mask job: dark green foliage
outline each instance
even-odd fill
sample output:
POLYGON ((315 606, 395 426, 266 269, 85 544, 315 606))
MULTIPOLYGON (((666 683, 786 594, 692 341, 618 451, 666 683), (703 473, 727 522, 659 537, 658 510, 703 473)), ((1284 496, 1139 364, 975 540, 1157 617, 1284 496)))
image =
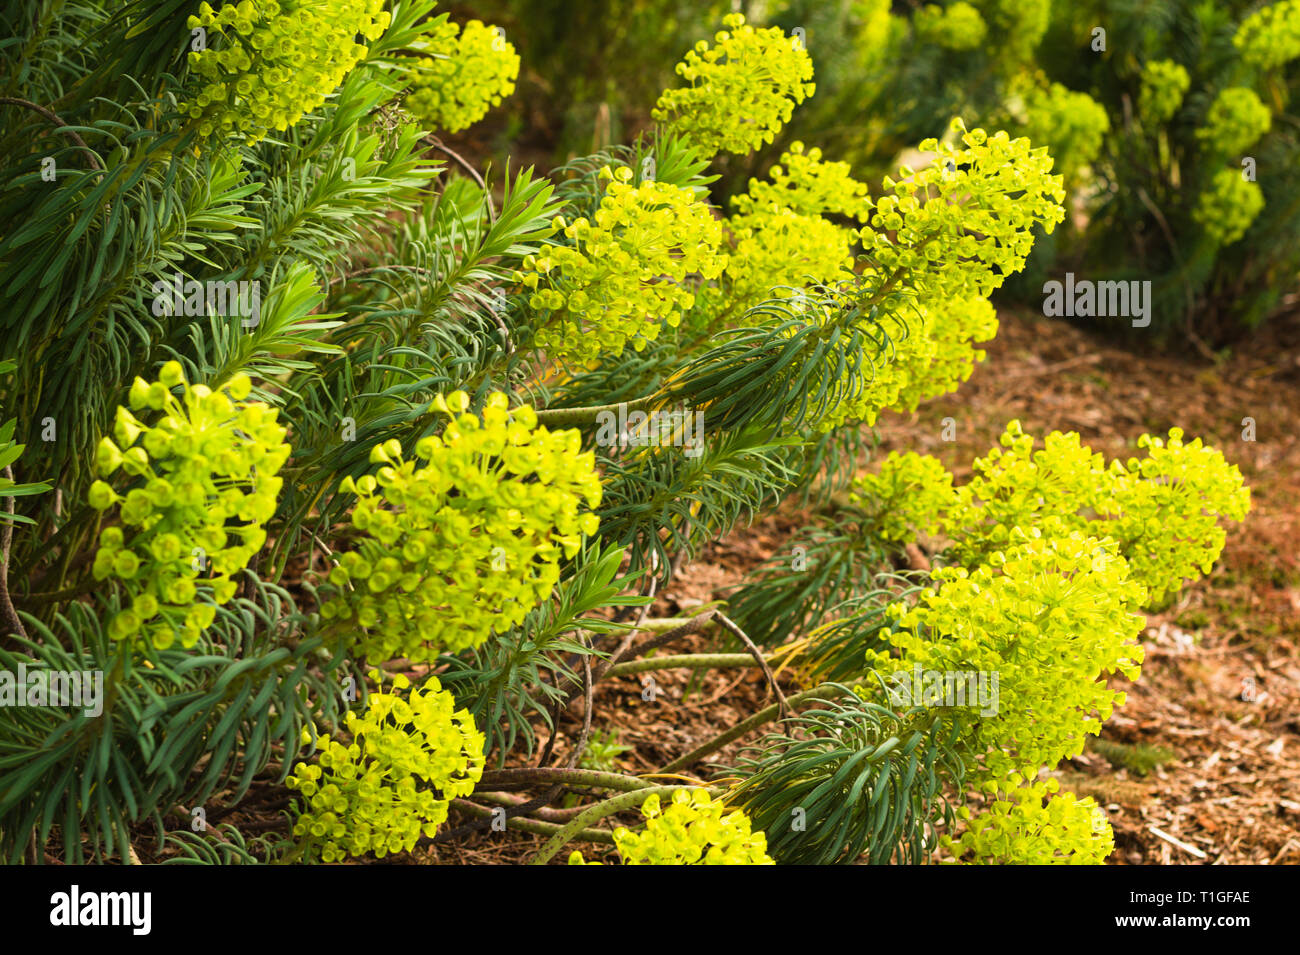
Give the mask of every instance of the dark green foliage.
POLYGON ((756 827, 766 832, 769 853, 779 864, 849 864, 863 854, 870 864, 923 862, 934 844, 937 820, 954 821, 943 786, 950 783, 960 786, 964 768, 953 747, 956 734, 942 725, 933 712, 920 708, 900 714, 860 699, 845 686, 841 697, 786 721, 786 732, 770 734, 762 743, 747 750, 737 766, 744 778, 736 798, 756 827))
POLYGON ((3 706, 0 711, 0 851, 10 864, 21 859, 33 827, 42 846, 57 826, 68 863, 128 856, 131 825, 151 821, 162 838, 165 817, 177 806, 201 806, 218 793, 236 802, 270 761, 279 764, 281 779, 302 747, 302 731, 312 719, 334 726, 345 703, 343 679, 351 669, 339 643, 295 636, 308 621, 294 609, 288 592, 258 581, 253 599, 240 598, 218 611, 216 621, 194 650, 171 649, 137 659, 128 646, 113 644, 102 631, 99 614, 88 604, 74 603, 49 626, 28 616, 31 639, 15 638, 16 650, 0 649, 0 666, 16 674, 20 665, 69 672, 98 672, 103 680, 103 712, 97 716, 51 706, 3 706))
POLYGON ((633 607, 645 605, 649 598, 619 595, 631 581, 618 577, 624 553, 620 547, 602 548, 597 541, 575 561, 578 569, 558 587, 554 602, 543 605, 519 628, 464 657, 448 657, 442 682, 460 698, 470 702, 469 707, 487 738, 485 752, 494 753, 500 765, 521 739, 531 755, 536 741, 529 715, 539 714, 553 731, 552 708, 583 689, 584 676, 574 663, 582 657, 601 657, 587 642, 593 636, 627 631, 628 625, 588 616, 599 607, 633 607))

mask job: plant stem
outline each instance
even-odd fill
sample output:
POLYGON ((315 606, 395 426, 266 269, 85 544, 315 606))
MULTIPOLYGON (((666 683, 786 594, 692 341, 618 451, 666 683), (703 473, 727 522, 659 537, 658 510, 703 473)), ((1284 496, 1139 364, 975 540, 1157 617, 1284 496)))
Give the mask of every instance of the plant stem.
MULTIPOLYGON (((554 836, 563 828, 562 824, 516 817, 507 819, 506 824, 507 828, 544 836, 554 836)), ((610 830, 587 828, 570 837, 582 841, 612 845, 615 844, 610 830)), ((469 815, 479 818, 491 818, 494 814, 494 810, 462 799, 453 799, 452 805, 469 815)))
POLYGON ((602 413, 611 413, 617 416, 620 409, 624 407, 629 411, 645 409, 652 405, 660 396, 656 393, 637 399, 605 405, 574 408, 565 408, 545 409, 537 411, 537 422, 550 428, 592 426, 602 413))
MULTIPOLYGON (((672 761, 660 770, 659 774, 675 772, 718 750, 730 742, 771 721, 780 713, 781 707, 778 702, 764 709, 688 753, 672 761)), ((832 685, 823 684, 788 698, 788 704, 792 707, 799 703, 816 700, 827 700, 844 691, 832 685)))
POLYGON ((79 149, 87 156, 92 169, 102 172, 104 168, 98 156, 78 133, 51 110, 36 103, 24 99, 11 97, 0 97, 0 105, 7 105, 20 106, 39 114, 57 127, 58 131, 65 134, 74 141, 79 149))
MULTIPOLYGON (((0 622, 5 630, 0 636, 0 640, 7 644, 11 635, 16 635, 26 638, 27 634, 10 598, 8 586, 8 579, 10 567, 10 554, 13 530, 14 500, 12 496, 4 496, 5 511, 8 517, 0 527, 0 622)), ((12 470, 10 466, 4 466, 3 475, 12 482, 12 470)))
POLYGON ((720 653, 701 653, 663 656, 641 659, 618 664, 606 671, 606 676, 624 676, 649 671, 678 668, 695 669, 753 667, 759 666, 753 656, 747 653, 724 654, 720 653))
MULTIPOLYGON (((541 821, 562 825, 572 820, 572 818, 584 810, 588 806, 580 805, 569 808, 558 808, 542 807, 527 814, 541 821)), ((504 792, 487 792, 481 790, 474 792, 474 798, 482 803, 507 808, 517 807, 524 804, 522 797, 518 797, 504 792)))
POLYGON ((476 790, 489 791, 492 787, 503 788, 534 783, 561 783, 573 787, 583 786, 624 791, 638 791, 652 785, 636 777, 624 774, 578 769, 569 769, 557 767, 521 767, 484 772, 476 790))

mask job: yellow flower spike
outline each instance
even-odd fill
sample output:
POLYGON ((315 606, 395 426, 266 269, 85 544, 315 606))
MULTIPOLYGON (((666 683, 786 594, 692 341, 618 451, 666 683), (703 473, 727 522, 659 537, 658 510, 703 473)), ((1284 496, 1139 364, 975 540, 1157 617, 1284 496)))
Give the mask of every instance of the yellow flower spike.
POLYGON ((323 592, 322 615, 333 621, 351 621, 358 626, 356 653, 374 661, 403 657, 418 663, 481 644, 493 631, 520 624, 530 610, 548 598, 559 577, 558 561, 580 545, 583 532, 593 532, 594 516, 580 507, 599 505, 600 487, 593 454, 572 457, 567 451, 579 435, 536 427, 536 414, 527 406, 510 411, 505 393, 488 395, 482 419, 467 412, 468 395, 460 393, 435 398, 454 419, 439 438, 426 438, 417 443, 417 454, 425 463, 383 467, 355 482, 362 497, 352 512, 353 527, 362 532, 355 549, 342 555, 323 592))
POLYGON ((652 112, 653 118, 701 146, 709 156, 720 151, 746 154, 765 142, 771 142, 795 106, 813 93, 813 66, 808 52, 777 28, 756 29, 746 24, 741 13, 723 18, 727 29, 715 34, 713 47, 701 40, 675 69, 690 85, 684 88, 664 91, 652 112))
MULTIPOLYGON (((358 855, 372 849, 377 855, 410 850, 422 835, 432 835, 446 818, 450 799, 470 793, 483 772, 483 739, 467 710, 454 710, 454 701, 432 677, 423 686, 410 692, 409 703, 392 693, 375 692, 363 716, 349 712, 348 726, 356 742, 345 748, 334 744, 320 791, 330 793, 328 802, 313 806, 298 820, 309 833, 313 825, 329 822, 327 828, 308 841, 311 846, 340 855, 358 855), (402 727, 407 721, 415 724, 412 731, 402 727)), ((294 776, 300 780, 321 776, 320 767, 299 763, 294 776)), ((399 676, 394 682, 395 689, 408 689, 410 682, 399 676)), ((297 787, 307 796, 313 784, 300 782, 297 787)))
MULTIPOLYGON (((214 394, 206 386, 186 384, 179 362, 165 363, 156 382, 135 381, 128 401, 135 407, 160 410, 156 426, 147 427, 125 407, 116 409, 115 430, 125 452, 106 437, 97 445, 96 468, 107 477, 117 471, 144 478, 143 486, 133 488, 122 498, 103 480, 91 485, 90 504, 103 511, 119 503, 122 527, 103 537, 93 570, 97 580, 114 573, 144 619, 163 612, 174 623, 183 617, 186 625, 178 631, 171 625, 146 633, 138 626, 112 625, 111 636, 141 645, 170 646, 178 636, 182 647, 193 647, 214 620, 215 606, 232 600, 237 585, 224 574, 244 565, 265 540, 264 522, 273 515, 280 481, 275 472, 288 456, 289 446, 282 444, 283 429, 239 431, 249 423, 246 414, 262 408, 267 419, 274 415, 266 406, 214 394), (181 401, 171 396, 170 388, 180 388, 181 401), (216 577, 199 577, 206 570, 216 571, 216 577), (143 434, 143 446, 134 443, 143 434)), ((237 376, 233 381, 236 395, 242 390, 237 376)))

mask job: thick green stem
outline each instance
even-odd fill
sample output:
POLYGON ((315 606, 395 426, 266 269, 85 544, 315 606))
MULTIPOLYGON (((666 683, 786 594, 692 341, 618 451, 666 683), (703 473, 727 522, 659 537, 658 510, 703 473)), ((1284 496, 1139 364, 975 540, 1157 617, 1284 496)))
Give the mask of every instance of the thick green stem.
MULTIPOLYGON (((674 773, 721 748, 734 740, 771 721, 779 715, 780 707, 779 702, 764 709, 688 753, 671 762, 660 770, 660 774, 674 773)), ((825 684, 789 697, 788 702, 791 706, 807 701, 832 699, 844 691, 832 685, 825 684)))
POLYGON ((634 791, 649 788, 652 784, 636 777, 623 774, 579 769, 567 769, 559 767, 526 767, 489 771, 484 773, 475 789, 483 791, 519 785, 542 783, 559 783, 574 787, 589 787, 625 791, 634 791))
POLYGON ((640 806, 650 795, 670 793, 679 789, 697 789, 701 787, 681 785, 652 786, 632 792, 623 793, 590 807, 556 833, 530 862, 529 865, 543 865, 550 861, 568 842, 575 838, 592 823, 620 812, 640 806))
MULTIPOLYGON (((651 617, 640 623, 636 630, 644 632, 660 634, 674 631, 694 621, 694 617, 657 618, 651 617)), ((715 609, 720 605, 721 601, 714 601, 699 608, 696 616, 708 610, 715 609)))
POLYGON ((695 669, 753 667, 758 667, 758 663, 751 654, 693 654, 673 655, 641 659, 615 665, 607 671, 606 676, 622 676, 649 671, 678 668, 695 669))
MULTIPOLYGON (((517 817, 506 819, 506 826, 511 829, 544 836, 554 836, 563 828, 561 824, 517 817)), ((585 828, 570 838, 583 841, 610 845, 614 844, 613 836, 609 830, 585 828)), ((495 810, 473 804, 463 799, 456 799, 451 802, 455 807, 469 815, 479 818, 490 818, 495 810)))
POLYGON ((552 429, 564 427, 589 427, 594 425, 602 413, 611 413, 617 416, 622 408, 626 408, 627 412, 641 410, 651 406, 660 396, 656 393, 638 399, 606 405, 571 408, 544 409, 537 412, 537 422, 552 429))

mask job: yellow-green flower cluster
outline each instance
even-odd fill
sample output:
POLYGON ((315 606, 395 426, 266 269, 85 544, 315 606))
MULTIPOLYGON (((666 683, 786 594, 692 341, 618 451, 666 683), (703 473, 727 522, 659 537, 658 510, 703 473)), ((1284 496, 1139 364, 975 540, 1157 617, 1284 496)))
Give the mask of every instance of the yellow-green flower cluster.
MULTIPOLYGON (((901 411, 914 411, 922 401, 954 391, 969 378, 976 363, 985 360, 985 351, 974 347, 974 343, 987 342, 996 336, 998 325, 996 310, 986 298, 965 295, 942 303, 915 306, 916 319, 910 321, 905 336, 897 343, 898 354, 895 360, 881 369, 880 382, 889 390, 889 400, 880 407, 901 411)), ((875 414, 862 414, 862 420, 874 425, 875 414)))
POLYGON ((1257 142, 1271 127, 1271 111, 1249 87, 1230 87, 1221 91, 1213 102, 1207 114, 1205 126, 1197 131, 1197 137, 1211 151, 1219 155, 1237 156, 1242 154, 1257 142))
MULTIPOLYGON (((891 339, 883 355, 865 355, 873 364, 871 380, 855 394, 849 395, 819 421, 818 430, 826 431, 850 421, 860 421, 873 426, 881 412, 888 409, 912 411, 924 400, 948 393, 970 377, 975 363, 984 359, 985 353, 973 345, 994 338, 998 327, 995 308, 985 298, 969 295, 952 298, 947 303, 924 305, 912 303, 903 314, 888 313, 880 318, 880 327, 891 339)), ((837 373, 828 365, 828 374, 837 373)))
POLYGON ((1257 182, 1246 180, 1238 169, 1226 168, 1216 172, 1209 187, 1202 192, 1193 213, 1194 220, 1203 227, 1208 238, 1218 246, 1230 245, 1243 237, 1263 209, 1265 196, 1257 182))
POLYGON ((1300 0, 1281 0, 1275 3, 1265 6, 1244 18, 1232 40, 1245 62, 1260 69, 1274 69, 1300 56, 1300 0))
POLYGON ((1006 865, 1101 865, 1114 849, 1113 831, 1104 813, 1091 797, 1080 799, 1070 792, 1059 792, 1059 782, 1053 778, 1021 787, 1005 798, 993 800, 980 814, 973 816, 965 806, 957 814, 966 821, 966 827, 960 838, 944 835, 939 843, 951 852, 955 863, 1006 865))
MULTIPOLYGON (((347 745, 321 735, 317 763, 298 762, 286 783, 305 798, 293 832, 327 863, 372 852, 378 857, 413 849, 421 836, 432 837, 446 819, 450 800, 470 794, 482 775, 484 764, 484 736, 467 710, 455 708, 455 699, 433 676, 403 699, 397 692, 371 694, 363 717, 349 711, 345 724, 353 742, 347 745)), ((394 677, 394 692, 411 686, 406 676, 394 677)), ((303 743, 311 742, 312 734, 304 729, 303 743)))
POLYGON ((885 177, 884 186, 891 194, 874 201, 871 225, 860 230, 867 256, 888 282, 912 288, 925 301, 941 301, 974 294, 984 298, 1001 285, 1006 276, 1022 268, 1034 241, 1032 229, 1041 224, 1049 234, 1064 217, 1062 178, 1051 174, 1052 160, 1045 148, 1032 148, 1028 139, 1012 139, 1002 130, 990 136, 979 128, 968 132, 958 119, 953 127, 962 132, 960 148, 930 139, 919 144, 922 151, 937 153, 933 164, 916 172, 904 166, 899 180, 885 177))
POLYGON ((1144 121, 1154 126, 1159 126, 1168 122, 1180 108, 1190 84, 1189 74, 1183 66, 1171 60, 1158 60, 1147 63, 1142 75, 1139 97, 1139 114, 1144 121))
POLYGON ((92 571, 96 580, 118 579, 133 596, 131 605, 114 616, 107 630, 113 638, 164 649, 177 641, 190 648, 214 618, 216 606, 230 601, 237 587, 231 576, 245 566, 266 540, 264 526, 274 513, 282 479, 276 475, 291 453, 275 410, 260 402, 246 400, 252 387, 247 376, 239 373, 221 390, 186 383, 179 362, 166 362, 156 383, 136 378, 129 392, 130 409, 118 407, 113 438, 103 437, 97 449, 96 468, 101 478, 120 473, 124 495, 103 480, 93 482, 88 501, 99 512, 119 505, 122 525, 103 528, 92 571), (146 409, 163 413, 153 426, 145 423, 132 412, 146 409))
POLYGON ((688 278, 717 279, 728 261, 721 251, 722 225, 691 191, 665 182, 647 181, 631 186, 632 170, 623 165, 614 170, 607 166, 599 173, 606 191, 592 220, 580 217, 569 224, 559 217, 554 221, 573 245, 552 245, 525 259, 516 278, 532 290, 530 306, 554 313, 538 332, 535 344, 555 360, 588 362, 605 353, 620 355, 629 342, 637 352, 657 338, 664 324, 674 328, 696 301, 688 278))
POLYGON ((1250 509, 1250 495, 1237 466, 1229 464, 1219 450, 1203 445, 1200 438, 1184 443, 1182 429, 1171 428, 1167 440, 1144 434, 1137 444, 1148 451, 1146 458, 1112 462, 1108 474, 1112 481, 1093 500, 1092 506, 1102 524, 1095 525, 1120 542, 1134 577, 1149 588, 1155 601, 1181 588, 1183 580, 1209 573, 1226 543, 1226 534, 1218 519, 1243 520, 1250 509))
MULTIPOLYGON (((751 831, 751 822, 742 810, 736 809, 728 812, 721 802, 713 800, 705 789, 679 789, 674 791, 667 807, 663 808, 658 794, 650 795, 641 806, 646 826, 636 833, 620 826, 613 835, 623 865, 775 865, 767 853, 765 833, 751 831)), ((569 864, 587 864, 578 850, 569 857, 569 864)))
POLYGON ((1026 120, 1023 133, 1033 142, 1046 146, 1055 160, 1055 167, 1067 181, 1072 180, 1079 171, 1094 160, 1100 152, 1104 138, 1110 130, 1110 121, 1104 107, 1086 93, 1071 90, 1058 82, 1043 86, 1033 85, 1025 95, 1026 120))
POLYGON ((403 656, 417 662, 482 644, 494 630, 502 632, 522 622, 527 613, 549 597, 559 578, 561 556, 573 557, 584 534, 595 534, 598 518, 580 508, 597 506, 602 495, 592 452, 580 453, 580 434, 575 430, 552 432, 537 423, 536 413, 528 405, 509 410, 507 396, 491 393, 480 418, 467 412, 469 396, 458 391, 434 404, 452 419, 441 435, 422 438, 414 449, 424 465, 403 458, 401 444, 392 439, 372 450, 371 461, 382 465, 374 475, 342 482, 342 489, 359 495, 351 516, 352 526, 364 534, 356 549, 343 554, 328 578, 337 592, 322 605, 322 616, 361 628, 356 651, 377 662, 403 656))
POLYGON ((913 15, 913 24, 918 40, 952 50, 965 51, 975 49, 983 43, 987 34, 987 26, 978 9, 963 0, 958 0, 945 8, 935 4, 926 4, 913 15))
POLYGON ((1023 432, 1018 421, 1012 421, 990 454, 973 462, 973 479, 957 489, 950 514, 940 522, 945 533, 956 540, 952 554, 967 567, 983 562, 988 554, 1007 547, 1021 527, 1041 526, 1050 519, 1071 530, 1116 540, 1128 563, 1130 574, 1158 601, 1181 588, 1183 580, 1208 573, 1227 539, 1219 519, 1243 520, 1250 507, 1250 494, 1237 467, 1229 464, 1218 450, 1203 445, 1199 438, 1184 444, 1182 430, 1170 429, 1168 440, 1143 434, 1137 445, 1148 450, 1147 457, 1104 463, 1103 457, 1082 445, 1077 433, 1048 433, 1042 449, 1034 451, 1034 437, 1023 432))
POLYGON ((206 2, 200 4, 199 14, 188 19, 189 28, 207 30, 207 49, 189 53, 189 68, 205 82, 197 94, 180 108, 197 125, 199 135, 240 133, 255 142, 273 130, 283 130, 297 123, 303 114, 321 104, 354 66, 368 55, 368 48, 356 39, 374 40, 383 34, 391 20, 382 0, 238 0, 216 11, 206 2), (212 43, 218 35, 224 40, 218 47, 212 43))
POLYGON ((787 211, 806 216, 837 214, 864 221, 869 211, 867 184, 853 179, 849 163, 824 160, 821 148, 808 148, 801 142, 795 141, 768 172, 768 182, 750 178, 747 193, 735 197, 733 204, 737 216, 744 217, 756 214, 787 211))
POLYGON ((520 56, 500 31, 477 20, 471 20, 461 30, 453 23, 441 21, 432 27, 427 37, 426 49, 433 55, 420 57, 406 81, 413 86, 403 105, 415 116, 451 133, 457 132, 482 119, 491 108, 513 93, 520 68, 520 56))
POLYGON ((874 427, 880 413, 890 408, 901 409, 907 404, 905 393, 924 387, 924 376, 938 355, 939 347, 930 327, 931 312, 918 304, 912 303, 903 313, 886 313, 880 316, 876 338, 882 334, 889 339, 882 354, 874 345, 869 345, 863 357, 870 379, 857 393, 848 395, 819 422, 819 429, 825 431, 855 420, 874 427))
POLYGON ((1096 733, 1126 696, 1108 687, 1107 676, 1117 671, 1136 681, 1143 653, 1136 640, 1146 620, 1134 610, 1147 598, 1145 589, 1129 577, 1127 564, 1113 540, 1098 540, 1048 520, 1042 528, 1014 529, 1009 545, 972 571, 962 567, 941 568, 931 574, 940 585, 937 591, 926 591, 913 607, 901 602, 888 608, 897 625, 887 638, 902 654, 896 658, 884 651, 868 651, 867 662, 885 676, 897 671, 980 672, 999 675, 996 715, 982 715, 966 726, 971 775, 991 790, 1014 788, 1024 779, 1082 752, 1086 735, 1096 733))
POLYGON ((999 325, 995 308, 986 298, 966 295, 943 304, 931 304, 926 308, 928 333, 936 346, 935 353, 924 370, 913 377, 901 394, 897 408, 911 412, 923 401, 954 391, 971 376, 975 364, 986 359, 986 352, 974 345, 990 341, 996 336, 999 325))
POLYGON ((769 299, 799 299, 799 290, 834 282, 838 275, 849 273, 853 264, 852 246, 854 239, 852 232, 820 216, 808 216, 786 211, 753 214, 734 218, 729 223, 733 244, 726 270, 727 290, 725 306, 741 312, 769 299))
POLYGON ((954 498, 953 477, 936 457, 911 452, 891 452, 882 463, 878 473, 858 475, 853 482, 849 500, 868 515, 872 531, 884 541, 902 541, 914 539, 918 532, 929 535, 936 534, 952 506, 954 498))
POLYGON ((735 244, 725 272, 729 283, 729 303, 744 309, 770 298, 790 298, 798 288, 830 283, 853 266, 852 248, 857 238, 854 231, 823 217, 830 213, 863 220, 869 210, 867 186, 853 179, 848 163, 823 161, 820 148, 807 149, 796 141, 769 172, 769 182, 751 179, 747 193, 733 199, 735 213, 728 224, 735 244))
MULTIPOLYGON (((917 172, 903 166, 899 181, 886 177, 883 185, 892 193, 868 204, 872 220, 858 232, 865 247, 862 276, 871 284, 874 301, 895 296, 895 307, 886 310, 882 328, 892 344, 885 356, 863 355, 872 365, 861 386, 842 388, 841 398, 814 426, 825 432, 849 421, 873 422, 884 407, 915 407, 921 401, 955 387, 984 355, 971 346, 996 334, 996 316, 985 299, 1011 273, 1021 268, 1033 244, 1033 227, 1043 225, 1049 233, 1064 216, 1062 179, 1050 173, 1052 161, 1043 148, 1033 149, 1027 139, 1012 140, 1002 131, 990 136, 978 129, 968 132, 958 119, 952 126, 963 134, 960 148, 931 139, 921 143, 921 150, 938 153, 933 164, 917 172)), ((842 374, 834 363, 829 363, 826 374, 842 374)))
POLYGON ((987 455, 972 462, 972 480, 958 488, 951 513, 944 528, 955 539, 954 556, 967 567, 980 564, 992 553, 1007 547, 1018 529, 1040 526, 1045 518, 1059 518, 1071 529, 1101 535, 1080 512, 1094 500, 1108 480, 1103 456, 1082 445, 1078 433, 1052 432, 1046 436, 1043 449, 1034 451, 1035 437, 1024 432, 1019 421, 1013 419, 987 455))
POLYGON ((724 17, 724 30, 716 33, 714 47, 701 40, 675 69, 691 86, 662 93, 651 116, 713 155, 721 151, 744 154, 772 141, 777 131, 790 119, 794 107, 814 93, 812 60, 802 45, 775 27, 755 30, 740 13, 724 17))

